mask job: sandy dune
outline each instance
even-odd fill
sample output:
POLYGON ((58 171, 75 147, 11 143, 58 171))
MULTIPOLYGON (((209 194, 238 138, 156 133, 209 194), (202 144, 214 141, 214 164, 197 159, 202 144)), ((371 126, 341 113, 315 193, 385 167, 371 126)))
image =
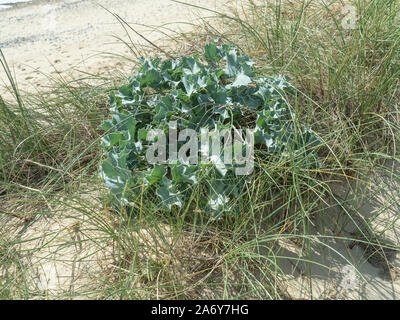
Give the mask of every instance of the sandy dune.
MULTIPOLYGON (((189 30, 192 26, 183 22, 195 23, 200 16, 209 16, 210 12, 197 10, 168 0, 97 0, 85 0, 43 1, 39 0, 0 11, 0 45, 21 88, 30 90, 47 85, 46 75, 77 73, 81 71, 92 73, 115 68, 132 68, 106 56, 105 52, 129 56, 129 49, 114 37, 127 39, 124 29, 101 5, 118 14, 140 32, 150 29, 146 26, 163 26, 166 33, 189 30)), ((333 238, 348 237, 352 227, 342 221, 344 216, 342 210, 333 207, 316 221, 313 232, 316 240, 309 252, 288 243, 281 243, 280 264, 291 280, 287 281, 287 291, 296 298, 337 299, 400 299, 399 274, 393 274, 391 278, 385 277, 363 257, 362 250, 357 246, 351 249, 346 241, 333 238), (351 264, 355 267, 354 288, 343 289, 342 285, 346 267, 351 264), (298 260, 314 260, 312 267, 298 260), (345 226, 339 234, 337 227, 339 223, 345 226)), ((99 268, 98 261, 107 261, 108 253, 103 247, 93 246, 86 242, 84 248, 66 247, 62 244, 70 240, 77 213, 69 212, 65 217, 42 217, 27 231, 16 217, 5 217, 2 223, 24 240, 32 238, 34 234, 57 235, 49 250, 45 248, 32 257, 31 265, 42 265, 42 270, 36 270, 35 283, 36 290, 49 291, 55 295, 79 290, 72 287, 86 286, 88 281, 93 281, 87 276, 99 268), (100 251, 102 255, 101 259, 96 256, 100 251), (74 280, 80 276, 83 282, 74 280)), ((357 190, 349 195, 356 200, 354 205, 366 218, 380 211, 375 227, 384 231, 386 236, 398 245, 400 241, 399 234, 398 208, 400 184, 396 179, 376 173, 376 185, 366 190, 357 190), (361 199, 360 193, 367 194, 368 201, 361 199)), ((222 11, 228 1, 206 0, 185 0, 186 2, 222 11)), ((146 36, 154 42, 161 38, 160 32, 146 32, 146 36)), ((344 198, 348 191, 343 185, 338 185, 337 190, 344 198)), ((133 42, 144 42, 140 37, 131 33, 133 42)), ((400 256, 395 262, 396 271, 400 270, 400 256)), ((5 74, 1 69, 0 81, 6 81, 5 74)), ((39 243, 31 242, 31 247, 37 247, 39 243)), ((400 168, 396 167, 393 171, 399 174, 400 168)), ((33 249, 27 246, 25 250, 33 249)), ((101 238, 102 234, 94 237, 101 238)))

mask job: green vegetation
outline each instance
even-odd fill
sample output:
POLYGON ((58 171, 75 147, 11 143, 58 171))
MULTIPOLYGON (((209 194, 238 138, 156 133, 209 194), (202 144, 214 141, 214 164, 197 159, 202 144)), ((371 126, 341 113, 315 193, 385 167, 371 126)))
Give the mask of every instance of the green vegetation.
MULTIPOLYGON (((367 188, 375 183, 370 174, 379 169, 396 182, 400 178, 387 164, 388 159, 398 164, 399 123, 400 35, 400 3, 390 0, 353 1, 358 17, 355 29, 343 29, 339 0, 324 5, 321 1, 249 1, 243 1, 243 7, 227 13, 210 12, 215 16, 191 34, 177 35, 176 41, 191 44, 191 49, 181 53, 177 60, 146 59, 141 61, 135 76, 128 78, 117 73, 71 80, 54 79, 52 90, 30 94, 20 92, 3 55, 0 61, 10 80, 9 97, 0 100, 0 267, 0 297, 9 299, 28 298, 84 297, 112 299, 132 299, 249 298, 276 299, 289 298, 284 286, 286 276, 280 266, 280 241, 291 241, 307 252, 315 242, 323 245, 325 235, 316 236, 313 229, 315 219, 324 218, 328 209, 338 207, 353 220, 347 199, 342 199, 331 185, 338 182, 353 189, 364 189, 368 198, 367 188), (134 187, 128 195, 118 186, 112 198, 97 175, 100 167, 107 177, 113 175, 104 167, 116 161, 130 180, 132 176, 127 149, 131 140, 124 135, 137 133, 136 140, 153 124, 164 130, 168 120, 179 117, 184 124, 201 123, 200 113, 208 113, 207 101, 224 104, 231 98, 228 115, 214 106, 209 119, 222 126, 231 121, 241 127, 264 126, 270 119, 267 115, 271 103, 278 101, 286 112, 282 115, 299 138, 307 127, 318 139, 318 149, 301 138, 300 151, 270 153, 266 146, 257 148, 255 171, 234 195, 230 189, 227 213, 216 220, 204 212, 201 196, 206 194, 202 187, 223 180, 216 168, 205 169, 194 176, 197 183, 183 182, 171 186, 187 192, 182 207, 175 206, 166 212, 161 209, 162 187, 170 193, 169 179, 192 180, 191 167, 176 166, 171 176, 162 169, 141 166, 138 172, 145 178, 122 186, 134 187), (61 248, 91 247, 79 261, 104 253, 110 255, 92 275, 89 286, 68 287, 62 292, 41 289, 38 285, 28 258, 45 249, 60 249, 51 241, 68 230, 71 221, 80 225, 80 235, 65 241, 61 248), (43 220, 56 218, 68 221, 64 228, 25 238, 11 228, 10 221, 17 219, 27 229, 43 220), (271 84, 279 75, 289 75, 291 92, 277 90, 268 99, 254 93, 271 84), (234 73, 227 73, 221 63, 233 50, 232 44, 240 51, 234 73), (298 154, 318 157, 318 167, 295 159, 298 154), (129 207, 111 205, 123 196, 128 196, 129 207), (206 85, 202 87, 200 76, 193 70, 194 66, 207 76, 206 85), (203 47, 218 38, 220 43, 203 47)), ((386 209, 398 202, 398 193, 384 193, 386 201, 367 222, 372 225, 386 209)), ((352 238, 342 235, 340 227, 334 237, 344 240, 352 238)), ((397 214, 387 225, 394 226, 399 218, 397 214)), ((225 183, 236 188, 236 179, 225 183)), ((275 142, 280 143, 285 140, 280 136, 275 142)), ((48 263, 44 257, 38 264, 48 263)))
MULTIPOLYGON (((229 203, 234 196, 236 204, 245 192, 246 182, 243 176, 236 175, 235 170, 243 165, 236 162, 224 164, 225 153, 233 151, 224 148, 209 164, 199 163, 199 154, 189 156, 188 160, 177 160, 173 163, 150 165, 146 157, 146 151, 153 142, 146 141, 150 130, 159 130, 165 137, 169 136, 169 123, 175 121, 176 130, 192 129, 196 133, 196 138, 191 137, 197 151, 201 149, 202 130, 227 132, 231 135, 232 130, 255 129, 254 138, 256 147, 265 149, 256 154, 257 169, 255 174, 263 172, 262 166, 267 166, 266 161, 294 161, 298 167, 310 168, 317 165, 317 159, 311 149, 318 144, 318 138, 308 129, 296 129, 295 117, 287 105, 284 94, 294 90, 283 77, 254 79, 253 63, 245 54, 238 54, 235 47, 227 45, 218 46, 213 43, 205 45, 204 54, 175 60, 143 59, 139 72, 129 80, 129 84, 120 87, 117 92, 110 95, 109 100, 111 107, 112 119, 102 123, 100 128, 108 132, 102 138, 102 144, 107 158, 101 164, 100 175, 119 203, 137 202, 138 192, 143 184, 151 191, 155 190, 160 199, 153 206, 171 210, 172 206, 185 207, 191 211, 200 209, 205 213, 212 212, 217 218, 225 212, 229 214, 240 214, 229 203), (196 204, 189 209, 187 199, 196 204), (194 156, 196 164, 189 158, 194 156)), ((177 151, 187 144, 187 136, 184 141, 176 140, 177 151)), ((166 147, 174 142, 165 140, 162 144, 166 147)), ((243 143, 241 153, 246 152, 246 143, 243 143)), ((217 138, 222 146, 224 135, 217 138)), ((248 179, 247 184, 251 185, 254 179, 248 179)), ((214 142, 208 141, 208 150, 214 142)), ((245 142, 245 137, 241 136, 237 140, 241 139, 245 142)))

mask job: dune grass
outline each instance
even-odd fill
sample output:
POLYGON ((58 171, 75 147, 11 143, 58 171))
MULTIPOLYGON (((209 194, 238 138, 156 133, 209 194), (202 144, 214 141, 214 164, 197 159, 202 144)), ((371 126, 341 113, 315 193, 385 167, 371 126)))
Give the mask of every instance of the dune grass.
MULTIPOLYGON (((289 75, 298 92, 288 99, 297 116, 296 123, 311 126, 324 143, 319 150, 321 167, 315 170, 305 169, 284 159, 267 160, 261 152, 257 156, 257 170, 246 192, 234 200, 235 213, 214 221, 199 210, 189 210, 187 205, 168 214, 160 212, 157 198, 140 186, 134 205, 140 214, 131 216, 123 207, 119 211, 110 206, 110 198, 96 174, 101 157, 99 124, 107 115, 107 96, 125 77, 112 75, 74 79, 54 78, 52 89, 34 94, 21 93, 4 57, 0 55, 2 66, 9 79, 10 98, 0 99, 0 223, 7 227, 14 220, 27 228, 41 219, 68 219, 68 224, 78 223, 80 236, 65 242, 64 247, 91 246, 84 257, 94 257, 98 252, 107 251, 107 258, 99 262, 90 285, 61 291, 43 290, 37 286, 27 256, 46 248, 49 241, 68 229, 37 234, 41 244, 33 249, 24 249, 24 244, 38 240, 22 238, 4 227, 0 236, 0 299, 60 298, 149 299, 186 299, 209 298, 232 299, 278 299, 289 298, 284 286, 286 276, 280 266, 279 241, 291 241, 306 251, 316 240, 312 230, 314 218, 323 216, 328 208, 338 205, 346 215, 347 201, 339 197, 331 186, 335 181, 354 189, 356 185, 369 186, 373 181, 370 173, 379 168, 391 174, 394 182, 400 178, 385 165, 388 160, 398 162, 400 53, 397 49, 400 38, 399 18, 400 4, 390 0, 347 1, 357 8, 358 19, 354 30, 344 30, 341 25, 341 1, 249 1, 241 1, 242 6, 223 13, 209 11, 212 18, 205 20, 193 33, 176 36, 174 41, 185 44, 187 52, 200 52, 205 42, 218 38, 224 43, 234 43, 254 60, 259 76, 280 74, 289 75)), ((387 195, 389 203, 397 202, 396 192, 387 195)))

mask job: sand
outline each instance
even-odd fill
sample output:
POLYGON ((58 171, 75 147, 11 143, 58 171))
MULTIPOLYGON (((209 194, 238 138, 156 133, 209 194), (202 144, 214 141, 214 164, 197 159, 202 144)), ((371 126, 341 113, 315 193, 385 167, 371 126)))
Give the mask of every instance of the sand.
MULTIPOLYGON (((357 230, 355 224, 348 218, 348 214, 333 201, 329 201, 331 206, 312 220, 312 226, 310 232, 313 237, 309 250, 280 240, 279 265, 285 271, 288 278, 286 282, 288 294, 297 299, 328 299, 375 300, 400 300, 400 256, 399 251, 391 264, 391 268, 387 271, 370 263, 360 245, 350 246, 351 233, 357 230), (304 261, 313 261, 310 264, 304 261)), ((344 182, 331 184, 331 188, 338 199, 346 199, 346 210, 354 216, 362 217, 366 221, 370 220, 372 229, 395 246, 400 246, 400 223, 399 216, 400 182, 399 178, 400 166, 398 162, 388 162, 384 168, 374 170, 370 175, 371 183, 366 184, 362 182, 348 184, 344 182)))
MULTIPOLYGON (((181 31, 189 31, 200 17, 210 16, 210 12, 205 11, 166 0, 131 0, 127 1, 117 0, 62 0, 45 1, 37 0, 30 3, 18 4, 11 8, 0 11, 0 46, 21 88, 29 90, 34 90, 38 87, 46 86, 48 76, 53 77, 57 75, 79 71, 95 73, 116 68, 132 67, 128 65, 117 64, 116 55, 123 55, 132 58, 132 54, 126 45, 119 41, 116 37, 129 41, 124 29, 114 16, 108 12, 104 8, 116 13, 138 31, 154 42, 167 36, 155 31, 150 32, 153 26, 160 26, 168 36, 181 31), (107 53, 112 53, 115 57, 110 57, 107 53)), ((186 3, 214 9, 222 9, 226 1, 206 0, 187 0, 186 3)), ((144 43, 143 39, 131 31, 130 36, 133 43, 144 43)), ((5 74, 1 69, 0 74, 0 83, 6 81, 5 74)))

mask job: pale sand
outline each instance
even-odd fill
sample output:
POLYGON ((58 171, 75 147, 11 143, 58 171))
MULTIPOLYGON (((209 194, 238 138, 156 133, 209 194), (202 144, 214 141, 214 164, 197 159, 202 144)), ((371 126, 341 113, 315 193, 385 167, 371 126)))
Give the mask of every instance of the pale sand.
MULTIPOLYGON (((94 73, 115 68, 131 68, 133 65, 116 65, 116 59, 105 55, 105 52, 133 57, 128 48, 114 37, 121 37, 126 41, 130 41, 120 23, 100 5, 117 14, 152 41, 167 37, 159 32, 149 32, 149 26, 164 26, 163 31, 170 35, 182 31, 189 31, 199 18, 212 15, 210 12, 183 5, 167 0, 132 0, 128 1, 116 0, 62 0, 43 1, 39 0, 26 4, 19 4, 9 9, 0 11, 0 46, 21 88, 30 89, 47 85, 46 75, 54 76, 58 73, 69 73, 77 70, 94 73)), ((187 3, 213 9, 223 10, 228 1, 204 0, 186 0, 187 3)), ((143 39, 131 31, 130 36, 134 43, 144 43, 143 39)), ((0 81, 6 81, 4 71, 0 69, 0 81)))
MULTIPOLYGON (((391 264, 390 273, 371 264, 368 260, 361 247, 357 245, 351 248, 349 239, 354 237, 350 234, 357 229, 344 210, 331 201, 332 206, 319 214, 312 220, 311 233, 313 237, 309 250, 280 240, 279 264, 290 280, 286 281, 288 293, 293 297, 299 299, 375 299, 400 300, 400 255, 399 251, 391 264), (348 279, 352 279, 349 286, 345 285, 348 279), (303 261, 314 261, 310 264, 303 261), (348 270, 354 271, 349 275, 348 270)), ((338 199, 347 199, 348 212, 354 210, 367 221, 372 218, 371 225, 373 230, 398 247, 400 243, 400 182, 399 178, 400 166, 397 162, 387 162, 386 170, 377 169, 369 175, 372 183, 365 184, 361 182, 349 185, 345 182, 332 184, 331 187, 338 199)), ((357 214, 352 212, 353 217, 357 214)))

